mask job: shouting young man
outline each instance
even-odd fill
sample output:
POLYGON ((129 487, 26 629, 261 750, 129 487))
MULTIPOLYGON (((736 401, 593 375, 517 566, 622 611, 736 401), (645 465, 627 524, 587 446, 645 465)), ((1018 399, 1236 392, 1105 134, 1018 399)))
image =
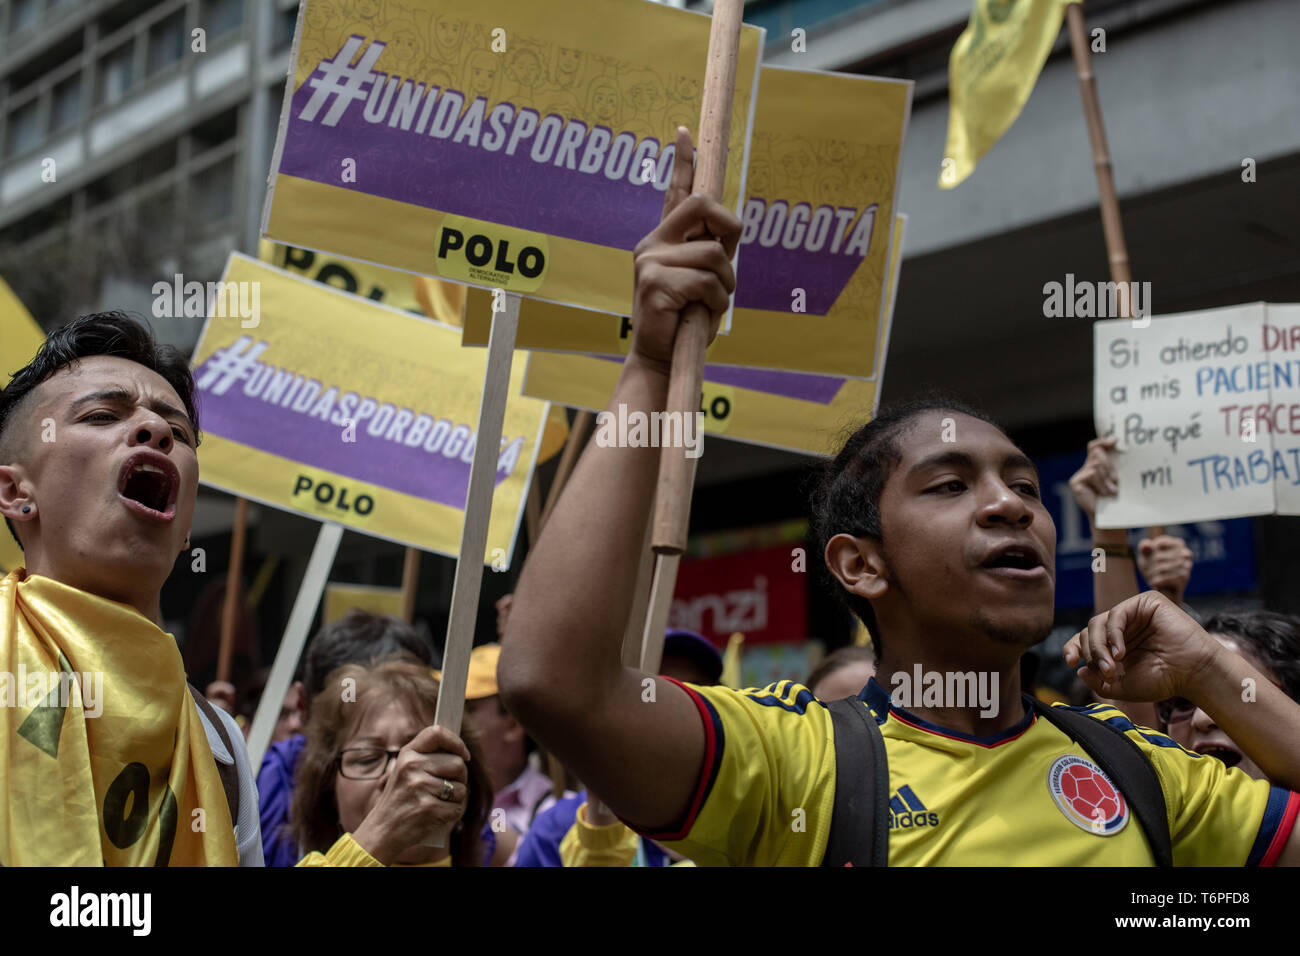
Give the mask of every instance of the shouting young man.
POLYGON ((25 566, 0 579, 0 685, 7 686, 0 709, 0 864, 13 865, 262 865, 257 802, 244 742, 236 723, 189 690, 177 642, 160 628, 160 592, 179 554, 187 550, 198 480, 198 428, 192 378, 185 358, 121 312, 83 316, 50 335, 40 352, 0 392, 0 512, 24 551, 25 566))
MULTIPOLYGON (((1048 715, 1019 686, 1019 658, 1048 634, 1053 622, 1055 532, 1032 463, 995 423, 952 403, 920 403, 883 414, 855 434, 827 468, 813 502, 816 544, 837 586, 876 638, 878 675, 848 705, 825 704, 796 682, 781 682, 762 691, 693 687, 622 666, 620 648, 657 479, 657 448, 588 446, 520 578, 497 675, 504 699, 530 730, 633 828, 705 865, 812 865, 885 861, 827 850, 849 830, 886 832, 889 865, 1150 865, 1158 860, 1185 865, 1265 864, 1300 860, 1300 838, 1292 833, 1300 798, 1300 756, 1284 742, 1300 739, 1300 709, 1243 660, 1225 651, 1166 599, 1147 593, 1112 609, 1071 642, 1067 657, 1099 692, 1125 699, 1195 699, 1287 789, 1246 777, 1102 706, 1048 715), (874 778, 839 777, 837 754, 854 733, 882 742, 874 778), (879 787, 876 805, 884 826, 837 812, 837 791, 879 787), (1112 782, 1097 763, 1125 768, 1126 777, 1112 782), (832 716, 841 705, 854 721, 846 732, 832 716), (1256 695, 1243 704, 1241 687, 1249 679, 1256 695)), ((635 250, 634 340, 609 407, 650 412, 665 408, 674 335, 684 306, 700 300, 719 318, 736 281, 730 263, 741 225, 727 209, 690 192, 690 140, 681 133, 663 221, 635 250)))

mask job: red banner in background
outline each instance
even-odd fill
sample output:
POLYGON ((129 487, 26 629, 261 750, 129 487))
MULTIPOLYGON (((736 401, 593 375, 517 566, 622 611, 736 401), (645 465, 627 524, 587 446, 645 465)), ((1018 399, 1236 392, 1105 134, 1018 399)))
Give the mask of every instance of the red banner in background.
POLYGON ((792 555, 796 545, 782 545, 773 547, 718 556, 682 559, 670 613, 670 626, 693 630, 705 636, 721 649, 725 648, 731 633, 739 631, 745 635, 745 646, 776 642, 806 641, 808 624, 807 571, 791 569, 806 566, 806 559, 792 555))

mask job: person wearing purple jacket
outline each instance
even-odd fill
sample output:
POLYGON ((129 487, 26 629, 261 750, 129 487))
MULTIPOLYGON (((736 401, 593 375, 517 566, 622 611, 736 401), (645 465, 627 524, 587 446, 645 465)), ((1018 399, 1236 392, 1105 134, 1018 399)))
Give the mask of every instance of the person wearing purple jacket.
MULTIPOLYGON (((525 867, 562 867, 560 846, 565 836, 574 825, 579 808, 590 799, 587 791, 563 797, 550 807, 538 813, 520 844, 513 866, 525 867)), ((719 684, 723 669, 723 660, 719 652, 707 639, 691 631, 679 629, 667 629, 660 670, 661 675, 697 685, 708 686, 719 684)), ((641 836, 635 865, 662 867, 671 865, 673 860, 666 851, 652 841, 641 836)))

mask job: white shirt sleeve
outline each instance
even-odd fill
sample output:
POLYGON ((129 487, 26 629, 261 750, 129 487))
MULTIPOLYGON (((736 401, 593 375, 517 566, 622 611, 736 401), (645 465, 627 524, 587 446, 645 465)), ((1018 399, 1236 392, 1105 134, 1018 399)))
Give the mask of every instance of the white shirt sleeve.
POLYGON ((240 818, 235 823, 235 833, 240 867, 260 867, 265 865, 260 830, 260 813, 255 778, 250 764, 243 734, 233 717, 220 708, 214 708, 225 726, 235 751, 233 755, 229 754, 216 731, 208 722, 201 710, 199 713, 215 759, 227 764, 233 756, 240 788, 240 818))

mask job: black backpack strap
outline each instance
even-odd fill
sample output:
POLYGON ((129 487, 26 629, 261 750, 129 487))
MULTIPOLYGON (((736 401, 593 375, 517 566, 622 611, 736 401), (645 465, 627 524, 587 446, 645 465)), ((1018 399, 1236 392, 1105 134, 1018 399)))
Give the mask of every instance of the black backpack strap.
POLYGON ((878 726, 863 701, 853 696, 826 704, 832 718, 836 767, 836 782, 833 813, 823 865, 840 867, 850 865, 888 866, 888 763, 883 739, 878 726))
POLYGON ((238 826, 240 807, 240 784, 233 743, 223 722, 213 706, 199 690, 187 682, 187 687, 198 708, 213 726, 232 759, 230 764, 226 764, 214 758, 221 780, 231 815, 233 825, 238 826))
POLYGON ((1051 706, 1035 698, 1030 698, 1036 712, 1077 743, 1095 759, 1103 771, 1120 790, 1128 801, 1154 855, 1157 867, 1172 867, 1172 845, 1165 799, 1156 771, 1138 746, 1121 730, 1086 714, 1069 708, 1051 706))

